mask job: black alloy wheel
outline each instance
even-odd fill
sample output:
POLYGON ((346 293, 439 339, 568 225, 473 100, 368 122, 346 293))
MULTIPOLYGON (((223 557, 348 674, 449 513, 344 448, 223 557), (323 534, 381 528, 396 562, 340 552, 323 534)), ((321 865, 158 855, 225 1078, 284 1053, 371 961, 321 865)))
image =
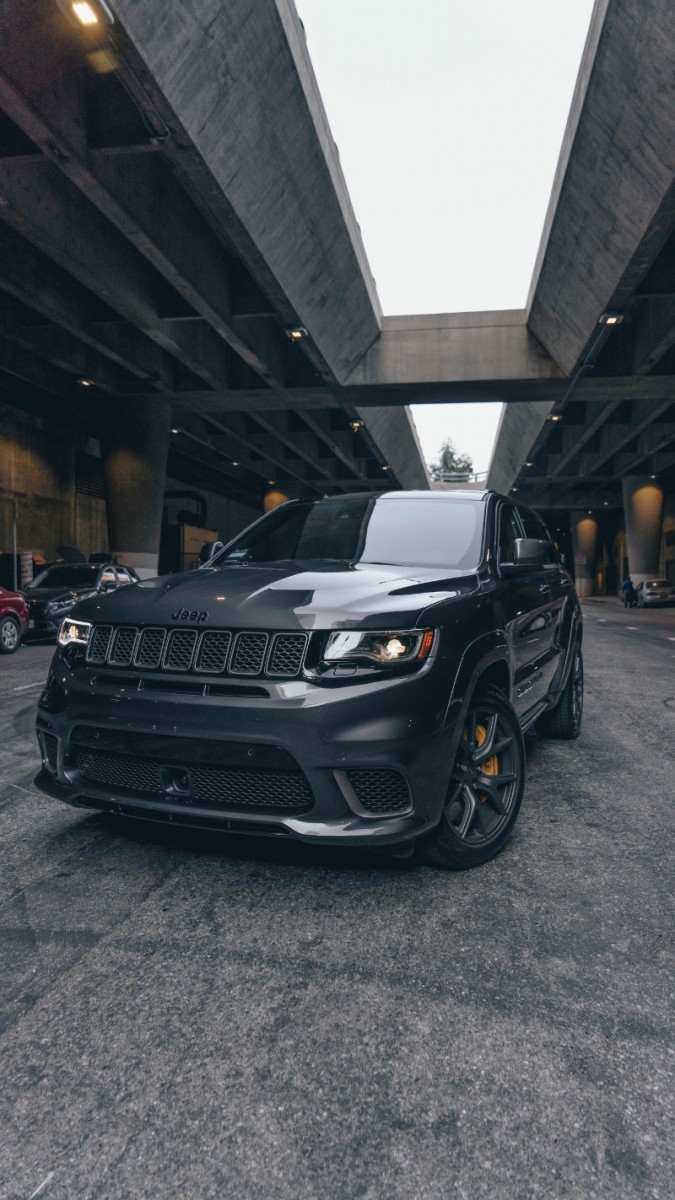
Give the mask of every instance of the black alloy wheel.
POLYGON ((499 690, 490 688, 471 700, 453 766, 442 819, 425 845, 425 857, 432 863, 447 869, 460 870, 479 865, 497 854, 506 841, 515 823, 522 798, 525 775, 525 754, 522 732, 514 709, 499 690))
POLYGON ((10 615, 7 615, 0 620, 0 653, 10 654, 16 651, 20 645, 21 637, 21 630, 20 625, 17 619, 10 615))
POLYGON ((540 719, 538 726, 542 736, 567 740, 576 739, 580 734, 583 711, 584 677, 583 672, 583 661, 581 645, 577 640, 574 649, 571 669, 563 691, 555 707, 540 719))

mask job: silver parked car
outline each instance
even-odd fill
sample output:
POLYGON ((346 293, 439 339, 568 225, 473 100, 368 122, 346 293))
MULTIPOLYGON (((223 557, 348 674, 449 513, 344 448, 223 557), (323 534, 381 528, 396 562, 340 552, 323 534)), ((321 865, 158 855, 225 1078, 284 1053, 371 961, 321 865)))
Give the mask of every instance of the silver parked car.
POLYGON ((667 579, 656 579, 640 582, 636 589, 636 601, 638 607, 643 607, 657 605, 675 604, 675 584, 667 579))

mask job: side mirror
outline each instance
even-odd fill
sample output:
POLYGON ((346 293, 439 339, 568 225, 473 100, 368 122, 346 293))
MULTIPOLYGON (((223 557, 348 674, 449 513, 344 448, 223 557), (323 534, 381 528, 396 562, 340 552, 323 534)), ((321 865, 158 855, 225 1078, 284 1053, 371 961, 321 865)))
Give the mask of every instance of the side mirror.
POLYGON ((500 569, 508 573, 516 570, 521 572, 542 567, 552 561, 552 548, 546 539, 522 538, 514 540, 514 557, 513 562, 506 562, 500 563, 500 569))
POLYGON ((217 540, 210 543, 206 543, 203 545, 199 555, 200 561, 199 566, 207 566, 216 554, 223 548, 224 544, 221 540, 217 540))

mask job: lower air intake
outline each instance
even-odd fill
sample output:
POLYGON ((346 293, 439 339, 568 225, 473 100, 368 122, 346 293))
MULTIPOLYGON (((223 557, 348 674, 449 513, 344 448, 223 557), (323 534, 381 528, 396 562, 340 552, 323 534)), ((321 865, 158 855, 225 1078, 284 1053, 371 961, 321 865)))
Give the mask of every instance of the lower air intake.
POLYGON ((394 769, 348 769, 345 774, 359 804, 370 815, 392 815, 409 811, 413 805, 407 781, 401 773, 394 769))
POLYGON ((165 765, 158 761, 78 747, 76 751, 75 780, 85 790, 88 783, 101 790, 138 795, 157 800, 164 799, 173 805, 216 810, 297 813, 306 811, 313 806, 314 799, 309 783, 301 771, 268 770, 194 765, 190 763, 165 765), (178 788, 172 784, 178 779, 178 788))

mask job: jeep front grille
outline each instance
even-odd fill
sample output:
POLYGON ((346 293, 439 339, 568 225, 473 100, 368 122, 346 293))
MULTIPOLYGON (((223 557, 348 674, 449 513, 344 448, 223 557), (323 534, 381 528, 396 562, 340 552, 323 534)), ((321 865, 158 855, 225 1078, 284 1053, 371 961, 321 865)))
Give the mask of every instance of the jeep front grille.
POLYGON ((243 677, 295 678, 300 674, 308 641, 307 633, 270 633, 263 631, 200 630, 185 628, 97 625, 92 629, 85 660, 94 667, 131 667, 137 670, 243 677))

